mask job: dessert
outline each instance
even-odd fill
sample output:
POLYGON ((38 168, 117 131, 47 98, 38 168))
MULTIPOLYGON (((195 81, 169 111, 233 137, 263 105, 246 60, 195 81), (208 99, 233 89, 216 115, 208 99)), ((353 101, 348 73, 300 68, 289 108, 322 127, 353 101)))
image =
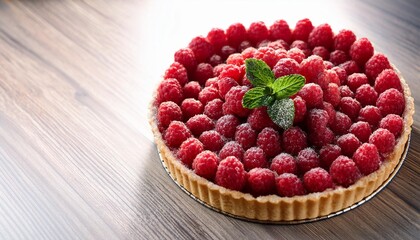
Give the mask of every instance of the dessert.
POLYGON ((239 23, 230 25, 226 30, 214 28, 205 37, 201 36, 192 39, 188 46, 174 53, 174 63, 169 66, 154 95, 150 110, 150 122, 161 157, 171 176, 176 182, 195 197, 211 207, 228 214, 242 218, 261 221, 288 221, 319 218, 342 210, 359 202, 370 195, 386 181, 400 162, 409 137, 413 120, 414 104, 408 86, 400 74, 384 54, 375 52, 372 43, 366 38, 358 38, 351 30, 342 30, 335 34, 328 23, 314 27, 310 19, 302 19, 291 29, 285 20, 278 20, 268 27, 262 22, 254 22, 247 28, 239 23))

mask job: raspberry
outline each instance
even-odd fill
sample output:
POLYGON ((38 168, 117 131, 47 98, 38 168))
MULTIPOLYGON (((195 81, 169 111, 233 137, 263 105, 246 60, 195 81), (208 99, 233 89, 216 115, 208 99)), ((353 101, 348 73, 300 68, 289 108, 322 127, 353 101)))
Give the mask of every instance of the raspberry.
POLYGON ((269 116, 267 112, 267 107, 261 107, 252 110, 247 119, 247 121, 253 129, 254 129, 258 132, 267 127, 275 128, 277 126, 276 125, 269 116))
POLYGON ((257 147, 251 147, 245 151, 243 159, 243 162, 245 170, 248 171, 254 168, 264 168, 268 165, 266 156, 264 152, 261 148, 257 147))
POLYGON ((293 59, 297 62, 300 63, 305 59, 305 55, 303 51, 300 49, 295 47, 290 49, 289 49, 287 53, 287 57, 293 59))
POLYGON ((335 135, 334 134, 332 130, 328 128, 324 128, 313 132, 310 132, 309 137, 309 141, 313 146, 320 147, 324 146, 324 145, 332 143, 334 140, 335 135))
POLYGON ((199 114, 192 117, 186 122, 186 125, 195 136, 199 136, 205 131, 206 131, 210 130, 214 128, 214 122, 208 116, 203 114, 199 114))
POLYGON ((268 169, 264 168, 254 168, 249 171, 248 176, 248 186, 250 187, 250 191, 252 195, 256 197, 260 196, 269 195, 275 192, 275 176, 274 172, 268 169))
POLYGON ((376 106, 378 107, 381 112, 382 115, 385 116, 389 114, 395 114, 400 115, 404 112, 405 102, 403 94, 396 89, 392 88, 387 90, 380 94, 376 102, 376 106))
POLYGON ((236 52, 236 49, 234 47, 227 45, 226 45, 221 48, 220 54, 222 58, 222 59, 226 60, 228 57, 236 52))
POLYGON ((350 75, 349 75, 347 79, 347 84, 350 89, 354 92, 362 85, 364 84, 368 84, 369 82, 365 74, 361 73, 354 73, 350 75))
POLYGON ((253 58, 253 57, 256 52, 258 50, 253 47, 248 47, 242 51, 241 54, 242 55, 244 59, 253 58))
POLYGON ((331 125, 331 128, 336 135, 341 135, 347 133, 352 123, 352 120, 345 114, 341 112, 337 111, 336 114, 335 120, 333 125, 331 125))
POLYGON ((295 174, 289 173, 284 173, 282 174, 276 178, 276 188, 279 195, 283 197, 291 197, 299 195, 304 195, 305 191, 303 183, 295 174))
POLYGON ((300 73, 306 78, 306 82, 312 82, 317 78, 319 74, 323 72, 325 68, 321 57, 314 55, 313 55, 301 61, 301 71, 300 73))
POLYGON ((340 85, 340 80, 338 76, 335 71, 331 70, 325 70, 319 74, 314 80, 314 84, 315 83, 321 86, 322 89, 327 89, 329 83, 333 83, 339 85, 340 85))
POLYGON ((293 155, 297 155, 299 152, 307 147, 307 138, 306 134, 303 130, 298 127, 292 127, 286 130, 285 130, 282 136, 282 139, 284 151, 293 155))
POLYGON ((185 98, 181 105, 182 112, 184 116, 185 119, 188 119, 196 115, 204 113, 203 112, 203 104, 199 101, 195 99, 191 98, 185 98))
POLYGON ((340 84, 343 85, 346 83, 347 77, 347 72, 342 68, 338 66, 337 66, 330 69, 336 72, 340 80, 340 84))
POLYGON ((349 132, 353 134, 362 142, 367 142, 369 139, 369 137, 372 133, 371 127, 370 127, 369 123, 363 121, 359 121, 357 122, 352 124, 352 125, 349 130, 349 132))
POLYGON ((377 147, 373 144, 368 143, 364 143, 357 149, 353 156, 353 160, 362 174, 367 175, 379 169, 380 163, 380 158, 377 147))
POLYGON ((293 74, 296 74, 300 72, 300 64, 293 59, 289 58, 282 58, 277 62, 273 68, 273 71, 276 78, 278 78, 282 76, 293 74))
POLYGON ((276 50, 280 49, 284 49, 285 50, 289 48, 289 44, 285 41, 281 39, 277 40, 276 40, 272 42, 268 43, 267 47, 268 47, 272 48, 276 50))
POLYGON ((157 114, 157 118, 158 122, 161 126, 165 128, 169 126, 169 124, 173 121, 181 121, 182 119, 182 112, 180 107, 175 103, 171 101, 167 101, 160 104, 158 108, 157 114))
POLYGON ((310 55, 311 53, 311 51, 307 43, 303 41, 299 40, 295 40, 295 42, 294 40, 290 46, 291 50, 293 48, 297 48, 301 50, 305 55, 306 57, 310 55))
POLYGON ((213 28, 208 32, 207 37, 207 41, 212 44, 214 50, 217 52, 221 49, 221 47, 227 44, 227 38, 225 33, 223 29, 215 28, 213 28))
POLYGON ((227 65, 228 64, 223 63, 221 64, 220 64, 216 66, 214 66, 213 71, 213 75, 216 77, 218 77, 220 74, 224 69, 227 65))
POLYGON ((395 138, 398 138, 402 132, 404 123, 402 118, 399 116, 395 114, 389 114, 386 116, 380 121, 379 126, 381 128, 383 128, 389 130, 393 135, 394 133, 395 138))
POLYGON ((190 131, 184 123, 179 121, 172 121, 169 125, 165 133, 164 138, 166 142, 169 147, 179 147, 181 144, 183 142, 190 137, 191 137, 191 133, 190 131))
POLYGON ((217 82, 220 96, 224 99, 227 93, 232 87, 237 86, 239 85, 237 81, 236 82, 233 78, 227 77, 223 77, 225 78, 222 78, 217 82))
POLYGON ((240 43, 238 47, 238 52, 241 52, 241 55, 243 55, 245 59, 253 56, 253 52, 256 51, 256 50, 249 41, 245 40, 240 43), (246 50, 248 51, 245 51, 246 50))
POLYGON ((349 58, 347 54, 344 51, 340 50, 336 50, 332 52, 331 52, 329 57, 329 61, 335 65, 339 65, 349 60, 349 58))
POLYGON ((308 147, 300 151, 297 156, 296 159, 297 164, 299 172, 302 174, 306 173, 308 171, 313 168, 319 167, 320 165, 319 155, 317 154, 313 148, 308 147))
POLYGON ((335 65, 330 62, 331 61, 324 60, 324 63, 323 63, 326 70, 331 70, 334 66, 335 65))
POLYGON ((298 123, 303 121, 305 117, 307 111, 305 99, 304 101, 300 96, 295 96, 297 97, 293 98, 295 110, 294 123, 298 123))
POLYGON ((329 103, 333 105, 331 106, 337 107, 339 104, 341 99, 341 95, 340 90, 337 84, 333 83, 329 83, 327 87, 324 91, 323 96, 324 101, 329 103))
POLYGON ((176 104, 180 104, 184 97, 183 98, 183 93, 182 88, 179 82, 174 78, 170 78, 162 81, 158 87, 157 92, 157 99, 158 103, 160 103, 168 101, 172 101, 176 103, 176 104))
POLYGON ((189 48, 183 48, 174 53, 174 58, 175 62, 178 62, 184 66, 187 70, 188 71, 194 71, 197 65, 197 61, 193 51, 189 48))
POLYGON ((354 94, 352 90, 350 90, 350 88, 346 85, 342 85, 344 86, 340 86, 339 88, 341 96, 342 97, 349 97, 353 98, 354 96, 354 94))
POLYGON ((213 87, 217 89, 218 81, 219 81, 218 77, 215 77, 207 79, 207 81, 205 83, 204 87, 213 87))
POLYGON ((307 125, 309 131, 311 132, 315 132, 324 130, 327 126, 329 120, 329 116, 327 112, 327 111, 320 109, 311 109, 308 113, 308 115, 306 119, 306 127, 307 125))
POLYGON ((347 75, 352 75, 350 74, 361 72, 361 70, 357 63, 353 60, 349 60, 339 65, 339 67, 343 68, 346 71, 347 75))
POLYGON ((337 139, 337 145, 341 148, 342 154, 347 156, 351 157, 356 150, 361 144, 361 143, 357 137, 353 134, 352 133, 348 133, 341 136, 337 139))
POLYGON ((243 97, 245 94, 249 89, 248 87, 244 86, 236 86, 231 88, 225 96, 224 111, 225 114, 234 114, 240 117, 246 117, 250 111, 250 110, 243 107, 242 102, 243 97))
POLYGON ((227 65, 228 64, 232 64, 238 66, 240 66, 244 64, 245 62, 244 63, 244 58, 242 54, 240 53, 233 53, 235 54, 231 54, 226 60, 227 65))
POLYGON ((241 191, 245 187, 246 181, 246 172, 243 165, 237 158, 233 156, 229 156, 220 162, 217 168, 215 179, 216 184, 223 187, 233 190, 241 191))
POLYGON ((205 85, 205 84, 207 80, 208 79, 213 77, 213 67, 208 63, 202 63, 198 64, 196 69, 194 73, 194 80, 199 82, 201 85, 205 85))
POLYGON ((247 39, 247 31, 245 27, 240 23, 238 23, 230 25, 226 31, 226 35, 228 40, 229 45, 236 47, 243 41, 247 39))
POLYGON ((233 156, 242 161, 244 152, 244 150, 240 144, 238 142, 234 141, 230 141, 223 146, 219 153, 219 158, 222 159, 223 159, 229 156, 233 156))
POLYGON ((330 25, 325 23, 318 26, 313 29, 309 35, 308 39, 308 43, 311 48, 313 48, 317 46, 322 46, 326 48, 327 49, 331 49, 331 48, 333 44, 333 35, 334 35, 330 25))
POLYGON ((328 115, 328 122, 327 126, 330 126, 334 124, 336 116, 336 112, 333 105, 327 102, 323 102, 323 106, 322 109, 326 111, 328 115))
POLYGON ((320 164, 324 169, 329 169, 331 165, 334 160, 341 155, 341 149, 339 146, 332 144, 327 144, 322 147, 319 152, 320 164))
POLYGON ((205 131, 199 136, 199 140, 203 143, 205 149, 208 150, 216 152, 220 150, 223 146, 225 141, 222 135, 216 131, 214 130, 208 130, 210 131, 205 131))
MULTIPOLYGON (((283 58, 286 58, 287 56, 287 50, 283 49, 276 49, 275 52, 277 60, 279 60, 283 58)), ((277 63, 276 61, 273 66, 277 63)))
POLYGON ((239 82, 243 75, 240 67, 237 66, 232 64, 225 64, 223 68, 218 77, 221 79, 221 78, 228 77, 232 78, 236 81, 239 82))
POLYGON ((198 100, 204 104, 202 105, 205 105, 212 100, 216 99, 220 97, 219 92, 217 89, 217 88, 210 86, 211 87, 206 87, 202 89, 198 96, 198 100))
POLYGON ((392 88, 394 88, 401 92, 403 92, 403 91, 400 80, 396 72, 392 69, 385 69, 378 75, 375 81, 374 87, 376 91, 380 94, 386 90, 392 88))
POLYGON ((177 62, 175 62, 170 65, 170 67, 165 71, 164 78, 165 79, 173 78, 177 79, 181 86, 184 86, 188 81, 188 77, 186 68, 181 64, 177 62))
POLYGON ((319 85, 312 83, 307 83, 309 84, 305 84, 297 94, 304 100, 305 100, 308 110, 309 109, 321 106, 323 101, 323 93, 322 89, 319 85))
POLYGON ((201 36, 196 36, 198 37, 193 38, 189 44, 188 46, 194 53, 196 59, 198 63, 207 61, 212 56, 213 52, 213 47, 205 38, 201 36))
POLYGON ((323 60, 328 60, 330 57, 330 53, 325 47, 321 46, 317 46, 313 48, 312 53, 314 55, 320 56, 323 60))
POLYGON ((282 149, 281 148, 281 137, 279 133, 275 130, 272 128, 266 127, 268 128, 265 128, 258 134, 257 139, 257 146, 261 148, 263 150, 267 157, 273 157, 280 153, 282 149))
POLYGON ((217 54, 214 54, 210 57, 209 62, 213 67, 214 67, 223 63, 223 60, 221 56, 217 54))
POLYGON ((181 144, 177 153, 177 157, 181 160, 182 163, 190 168, 192 167, 193 160, 194 160, 199 153, 203 152, 204 148, 203 144, 197 139, 193 137, 190 137, 181 144))
POLYGON ((280 39, 281 39, 289 43, 292 41, 292 33, 287 22, 285 20, 281 19, 282 20, 277 20, 271 25, 269 29, 269 33, 270 39, 274 41, 280 39))
POLYGON ((333 183, 331 175, 324 169, 319 167, 311 169, 303 175, 303 182, 305 187, 308 192, 322 192, 327 189, 333 187, 333 183))
POLYGON ((201 90, 201 87, 199 83, 195 81, 191 81, 184 85, 183 89, 183 93, 185 98, 193 98, 198 99, 198 96, 201 90))
POLYGON ((277 56, 276 52, 277 51, 273 49, 268 47, 261 47, 255 52, 254 57, 254 58, 262 60, 271 68, 273 68, 280 58, 277 56))
POLYGON ((339 156, 331 165, 330 170, 330 174, 334 182, 344 187, 348 187, 354 183, 359 179, 361 175, 359 170, 353 160, 345 156, 339 156))
POLYGON ((233 115, 225 115, 223 116, 217 120, 215 127, 217 132, 218 132, 227 138, 231 138, 234 137, 236 130, 236 128, 240 123, 239 119, 237 118, 233 115))
POLYGON ((334 47, 336 50, 340 50, 346 52, 350 49, 351 45, 356 41, 356 37, 354 33, 350 30, 345 29, 341 30, 340 30, 336 36, 334 38, 334 47))
POLYGON ((255 44, 255 45, 263 40, 268 39, 269 33, 267 28, 264 22, 260 21, 256 22, 251 23, 247 31, 248 38, 251 42, 251 43, 255 44))
POLYGON ((209 180, 212 180, 214 177, 218 168, 218 164, 219 160, 216 154, 210 151, 203 151, 196 156, 194 160, 193 159, 192 167, 195 173, 200 176, 209 180))
POLYGON ((382 117, 380 110, 375 106, 374 106, 369 105, 364 107, 360 110, 358 120, 361 121, 365 121, 369 123, 373 128, 377 126, 382 117))
POLYGON ((384 155, 391 153, 394 147, 395 143, 395 137, 389 130, 382 128, 377 128, 379 129, 375 130, 369 138, 369 143, 374 144, 377 148, 379 152, 380 153, 384 155))
POLYGON ((387 57, 384 54, 378 53, 376 54, 375 54, 366 62, 365 67, 365 73, 372 82, 376 79, 376 78, 383 70, 392 68, 387 57))
POLYGON ((378 97, 378 94, 373 87, 368 84, 364 84, 357 89, 356 92, 355 96, 356 100, 360 102, 362 106, 371 105, 375 105, 376 101, 378 97))
POLYGON ((211 119, 216 120, 220 118, 223 114, 222 105, 223 105, 223 101, 219 99, 215 99, 211 101, 204 107, 204 114, 211 118, 211 119))
POLYGON ((358 64, 363 67, 367 60, 368 60, 373 56, 374 50, 374 49, 370 41, 366 38, 361 38, 357 40, 351 45, 349 52, 349 53, 352 59, 358 64))
POLYGON ((339 106, 340 110, 341 111, 347 115, 353 120, 354 120, 358 117, 361 107, 360 103, 355 99, 350 97, 344 97, 342 98, 341 98, 339 106))
POLYGON ((250 124, 246 123, 245 123, 238 126, 237 125, 235 136, 235 141, 236 141, 246 150, 253 146, 255 146, 257 138, 257 133, 251 128, 250 124))
POLYGON ((270 169, 280 175, 284 173, 290 173, 297 174, 297 166, 295 158, 291 155, 287 153, 280 153, 280 154, 273 158, 271 162, 270 169))
POLYGON ((292 33, 293 37, 293 39, 298 40, 307 41, 309 35, 313 29, 314 28, 311 21, 309 19, 305 18, 305 19, 300 20, 297 22, 295 27, 292 33))

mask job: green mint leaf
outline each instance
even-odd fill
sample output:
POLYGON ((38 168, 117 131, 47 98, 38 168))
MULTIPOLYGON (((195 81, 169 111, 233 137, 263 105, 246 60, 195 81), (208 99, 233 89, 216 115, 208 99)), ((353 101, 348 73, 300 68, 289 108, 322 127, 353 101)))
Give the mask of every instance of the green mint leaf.
POLYGON ((243 107, 246 108, 251 109, 263 106, 263 104, 266 104, 266 98, 268 97, 266 93, 267 91, 266 87, 255 87, 246 92, 243 98, 242 103, 243 107))
POLYGON ((295 94, 304 86, 305 82, 305 77, 301 75, 297 74, 293 74, 289 75, 283 76, 275 80, 273 84, 271 86, 276 97, 278 99, 286 98, 291 96, 295 94))
POLYGON ((274 75, 270 68, 264 61, 250 58, 245 60, 246 71, 246 75, 254 87, 262 87, 267 86, 273 83, 275 79, 274 75))
POLYGON ((268 114, 273 121, 275 123, 283 129, 285 130, 289 128, 293 125, 293 123, 295 112, 294 103, 292 99, 288 98, 285 98, 281 99, 277 99, 272 105, 268 106, 268 111, 267 109, 268 114))

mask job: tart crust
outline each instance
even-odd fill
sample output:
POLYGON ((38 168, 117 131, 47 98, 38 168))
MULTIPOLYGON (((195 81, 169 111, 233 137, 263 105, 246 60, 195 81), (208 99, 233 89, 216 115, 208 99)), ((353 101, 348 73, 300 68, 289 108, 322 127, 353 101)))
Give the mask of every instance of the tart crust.
POLYGON ((402 115, 404 122, 404 128, 401 135, 397 140, 393 151, 384 161, 378 170, 368 175, 361 178, 354 184, 347 188, 339 187, 318 193, 311 193, 303 196, 285 197, 281 197, 276 195, 262 196, 256 198, 249 194, 224 188, 197 175, 190 169, 185 166, 181 163, 167 146, 163 140, 162 135, 158 129, 156 116, 157 110, 157 105, 155 102, 155 96, 150 106, 149 113, 149 122, 153 131, 157 147, 163 161, 173 179, 186 190, 203 202, 216 209, 234 216, 251 220, 274 222, 313 219, 329 215, 347 208, 359 202, 370 195, 376 190, 386 181, 400 161, 410 134, 413 121, 414 107, 414 101, 411 95, 410 89, 398 70, 394 67, 400 78, 404 90, 405 104, 405 109, 402 115))

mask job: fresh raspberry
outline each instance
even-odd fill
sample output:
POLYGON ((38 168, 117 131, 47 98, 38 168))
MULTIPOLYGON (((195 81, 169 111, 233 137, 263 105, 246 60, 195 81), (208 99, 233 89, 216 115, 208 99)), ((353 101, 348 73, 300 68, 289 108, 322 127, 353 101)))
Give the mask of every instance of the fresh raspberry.
POLYGON ((403 94, 396 89, 392 88, 387 90, 380 94, 376 102, 376 106, 380 109, 382 115, 385 116, 389 114, 395 114, 400 115, 403 113, 405 106, 405 100, 403 94))
POLYGON ((372 133, 371 127, 368 122, 360 121, 357 122, 352 124, 352 125, 349 130, 349 132, 353 134, 362 142, 367 142, 369 139, 369 137, 372 133))
POLYGON ((255 169, 251 169, 248 173, 248 185, 250 189, 251 194, 255 197, 267 195, 269 195, 275 192, 275 173, 272 171, 268 169, 264 168, 253 168, 255 169))
POLYGON ((297 62, 300 63, 305 59, 305 55, 303 51, 300 49, 295 47, 290 49, 287 52, 287 57, 293 59, 297 62))
POLYGON ((317 167, 311 169, 305 173, 303 177, 303 181, 305 188, 308 192, 322 192, 327 189, 333 187, 333 183, 331 175, 324 169, 319 167, 317 167))
POLYGON ((210 130, 204 132, 200 135, 199 140, 203 143, 204 147, 206 150, 215 151, 215 152, 220 150, 223 147, 224 143, 224 139, 222 135, 216 131, 214 130, 210 130))
POLYGON ((353 156, 353 160, 362 174, 367 175, 379 169, 380 163, 380 158, 377 147, 373 144, 368 143, 364 143, 357 149, 353 156))
POLYGON ((186 139, 181 145, 180 145, 178 153, 177 151, 177 156, 181 161, 182 163, 190 168, 192 167, 193 160, 194 160, 199 153, 203 152, 204 148, 203 144, 197 139, 193 137, 186 139))
POLYGON ((335 71, 337 74, 340 80, 340 84, 343 85, 345 84, 347 80, 347 75, 348 77, 346 70, 338 66, 336 66, 331 69, 331 70, 335 71))
POLYGON ((300 178, 298 178, 295 174, 289 173, 284 173, 282 174, 276 178, 276 186, 277 192, 280 196, 285 197, 291 197, 299 195, 304 195, 305 193, 305 189, 303 183, 300 178))
POLYGON ((204 108, 204 114, 211 118, 211 119, 216 120, 223 116, 223 109, 222 111, 223 101, 220 99, 213 99, 207 103, 204 108))
POLYGON ((354 94, 352 90, 346 85, 343 85, 339 87, 340 93, 342 98, 343 97, 349 97, 353 98, 354 96, 354 94))
POLYGON ((238 126, 237 125, 235 136, 235 141, 236 141, 246 150, 253 146, 255 146, 257 138, 257 134, 255 130, 247 123, 245 123, 238 126))
POLYGON ((358 138, 353 134, 352 133, 348 133, 341 136, 337 139, 337 145, 341 148, 342 154, 347 156, 351 157, 358 147, 362 144, 358 138))
POLYGON ((350 75, 349 75, 347 79, 347 84, 350 89, 354 92, 362 85, 364 84, 368 84, 369 82, 365 74, 361 73, 354 73, 350 75))
POLYGON ((243 55, 240 53, 233 53, 235 54, 231 54, 226 60, 227 65, 228 64, 232 64, 238 66, 240 66, 244 64, 245 63, 243 55))
POLYGON ((269 29, 269 33, 270 39, 274 41, 280 39, 281 39, 287 42, 287 43, 291 43, 292 39, 292 33, 287 22, 285 20, 281 19, 282 20, 277 20, 271 25, 269 29))
POLYGON ((360 102, 362 106, 371 105, 375 105, 376 101, 378 97, 378 94, 372 86, 368 84, 364 84, 357 89, 356 92, 355 96, 356 100, 360 102))
POLYGON ((257 51, 257 49, 251 46, 252 47, 248 47, 241 52, 241 56, 242 55, 244 59, 253 58, 254 55, 257 51))
POLYGON ((339 146, 332 144, 327 144, 322 147, 319 152, 320 164, 324 169, 329 169, 331 164, 335 159, 341 155, 341 149, 339 146))
POLYGON ((307 83, 309 84, 305 84, 297 94, 304 100, 305 100, 308 110, 309 109, 321 106, 323 101, 323 93, 322 89, 319 85, 312 83, 307 83))
MULTIPOLYGON (((278 60, 283 59, 281 58, 286 58, 287 56, 287 50, 283 49, 276 49, 275 51, 276 57, 278 60)), ((275 65, 274 63, 273 67, 275 65)))
POLYGON ((377 148, 379 152, 380 153, 384 155, 391 153, 394 147, 395 143, 395 137, 389 130, 382 128, 377 128, 379 129, 375 130, 369 138, 369 143, 374 144, 377 148))
POLYGON ((223 59, 220 55, 216 54, 213 54, 210 58, 208 62, 214 67, 223 63, 223 59))
POLYGON ((374 106, 369 105, 364 107, 360 110, 358 120, 360 121, 364 121, 368 122, 374 129, 382 118, 382 116, 380 110, 375 106, 374 106))
POLYGON ((174 61, 177 62, 178 62, 184 66, 187 70, 188 71, 194 71, 197 65, 197 61, 193 51, 189 48, 182 48, 175 52, 174 57, 174 61))
POLYGON ((323 60, 328 60, 330 57, 330 52, 325 47, 321 46, 317 46, 313 48, 312 53, 314 55, 320 56, 323 60))
POLYGON ((220 162, 217 168, 215 179, 215 183, 223 187, 233 190, 241 191, 245 187, 246 181, 246 172, 242 163, 237 158, 233 156, 229 156, 220 162))
POLYGON ((280 153, 282 149, 281 148, 281 137, 279 133, 275 130, 272 128, 266 127, 268 128, 265 128, 258 134, 257 139, 257 146, 261 148, 263 150, 267 157, 273 157, 280 153))
POLYGON ((280 175, 284 173, 290 173, 297 174, 297 164, 295 158, 291 155, 287 153, 280 153, 280 154, 274 157, 271 162, 270 169, 280 175))
POLYGON ((352 121, 349 116, 339 111, 337 111, 335 121, 333 125, 331 125, 331 130, 337 135, 341 135, 347 133, 352 123, 352 121))
POLYGON ((295 42, 294 40, 290 46, 290 49, 296 48, 300 49, 304 54, 306 58, 307 57, 310 56, 311 52, 311 50, 306 42, 305 42, 301 40, 295 40, 295 42))
POLYGON ((181 105, 182 112, 185 119, 188 119, 196 115, 204 113, 203 112, 203 104, 199 101, 195 99, 191 98, 187 98, 185 99, 184 99, 181 105))
POLYGON ((308 39, 308 43, 311 48, 313 48, 317 46, 322 46, 326 48, 327 49, 331 49, 333 44, 333 40, 334 34, 329 24, 325 23, 318 26, 313 29, 309 35, 308 39))
POLYGON ((237 81, 232 78, 228 77, 224 77, 219 80, 217 84, 218 84, 219 93, 222 98, 224 99, 227 93, 232 87, 237 86, 239 85, 237 81))
POLYGON ((296 96, 293 100, 295 109, 294 123, 299 123, 303 121, 306 115, 307 110, 306 106, 306 102, 300 96, 296 96))
MULTIPOLYGON (((336 85, 339 86, 341 85, 341 80, 337 72, 331 68, 332 69, 327 69, 326 67, 326 69, 322 74, 327 80, 330 83, 338 84, 336 85)), ((324 66, 326 62, 327 63, 329 62, 325 61, 324 61, 324 66)))
POLYGON ((334 83, 338 85, 340 85, 340 80, 338 76, 335 71, 325 69, 324 71, 319 74, 318 74, 317 78, 314 79, 313 82, 319 85, 324 90, 328 88, 328 84, 330 83, 334 83))
POLYGON ((219 153, 219 158, 222 159, 223 159, 229 156, 233 156, 242 161, 244 152, 244 150, 240 144, 238 142, 234 141, 229 141, 231 142, 227 142, 222 148, 219 153))
POLYGON ((218 84, 219 78, 217 77, 214 77, 207 79, 207 81, 205 81, 205 83, 204 87, 213 87, 217 89, 218 88, 218 84))
POLYGON ((186 68, 181 64, 177 62, 173 62, 170 66, 165 72, 164 77, 164 79, 174 78, 177 79, 181 86, 184 86, 188 81, 188 77, 186 68))
POLYGON ((183 142, 190 137, 191 137, 191 133, 190 131, 184 123, 179 121, 172 121, 169 125, 165 133, 164 138, 166 142, 169 147, 179 147, 182 143, 183 142))
POLYGON ((214 50, 217 52, 221 49, 221 47, 227 44, 227 38, 225 33, 223 29, 217 28, 213 28, 208 32, 207 37, 207 41, 212 44, 214 50))
POLYGON ((301 74, 306 78, 306 82, 312 82, 317 78, 319 74, 323 72, 325 68, 321 57, 314 55, 313 55, 301 61, 301 69, 300 74, 301 74))
POLYGON ((312 132, 309 133, 309 141, 313 146, 320 147, 324 146, 324 145, 332 143, 334 140, 335 135, 334 135, 333 131, 329 128, 323 128, 316 131, 312 132))
POLYGON ((311 21, 309 19, 305 18, 305 19, 300 20, 297 22, 295 27, 293 31, 292 30, 293 39, 298 40, 307 41, 309 35, 313 29, 314 28, 311 21))
POLYGON ((261 148, 257 147, 251 147, 245 151, 243 159, 243 162, 245 170, 248 171, 254 168, 263 168, 267 167, 268 162, 266 156, 264 152, 261 148))
POLYGON ((269 116, 267 112, 267 107, 258 107, 260 108, 253 109, 249 115, 247 119, 247 121, 254 130, 258 131, 258 132, 267 127, 275 128, 277 126, 276 125, 269 116))
POLYGON ((341 64, 349 60, 349 57, 344 51, 340 50, 336 50, 332 52, 331 52, 329 56, 329 61, 332 63, 336 66, 341 64))
POLYGON ((238 66, 231 64, 226 64, 221 72, 218 77, 221 79, 227 77, 233 78, 235 81, 239 82, 242 78, 244 73, 242 71, 240 66, 238 66))
POLYGON ((361 174, 354 161, 351 159, 345 156, 339 156, 331 165, 330 170, 330 174, 334 182, 344 187, 348 187, 354 183, 360 178, 361 174))
POLYGON ((282 137, 282 139, 284 151, 288 153, 293 155, 297 155, 299 152, 307 147, 307 138, 306 134, 303 130, 298 127, 291 127, 283 132, 282 137))
POLYGON ((193 161, 192 166, 193 169, 196 174, 200 176, 209 180, 212 180, 216 174, 216 172, 218 168, 218 164, 219 160, 216 154, 210 151, 203 151, 197 155, 193 161))
POLYGON ((354 120, 358 117, 361 107, 360 103, 355 99, 350 97, 344 97, 342 98, 341 98, 339 106, 340 110, 341 111, 347 115, 353 120, 354 120))
POLYGON ((223 63, 221 64, 220 64, 216 66, 213 67, 213 75, 216 77, 218 77, 222 71, 223 71, 227 64, 223 63))
POLYGON ((202 63, 198 64, 196 69, 194 73, 194 80, 199 82, 201 85, 205 85, 205 84, 207 80, 208 79, 213 77, 213 67, 208 63, 202 63))
POLYGON ((198 96, 198 100, 204 104, 202 105, 205 105, 212 100, 216 99, 220 97, 219 92, 216 87, 206 87, 202 89, 198 96))
POLYGON ((365 73, 372 82, 376 79, 376 78, 383 70, 392 68, 388 59, 385 55, 380 53, 376 53, 366 62, 365 67, 365 73))
POLYGON ((276 78, 278 78, 282 76, 293 74, 296 74, 300 72, 300 64, 293 59, 289 58, 282 58, 277 62, 273 68, 273 71, 276 78))
POLYGON ((403 91, 400 80, 396 72, 392 69, 384 69, 378 76, 375 81, 374 87, 376 91, 380 94, 386 90, 392 88, 394 88, 401 92, 403 92, 403 91))
POLYGON ((350 75, 354 73, 358 73, 362 71, 361 70, 357 63, 353 60, 349 60, 339 65, 339 67, 343 68, 346 71, 347 75, 350 75))
POLYGON ((195 136, 199 136, 205 131, 211 130, 214 129, 214 122, 208 116, 203 114, 199 114, 192 117, 186 122, 186 125, 195 136))
POLYGON ((336 111, 333 105, 329 103, 324 101, 322 109, 326 111, 328 115, 328 122, 327 126, 332 126, 335 122, 336 115, 336 111))
POLYGON ((188 46, 194 53, 196 59, 198 63, 207 61, 212 56, 213 52, 213 47, 205 38, 201 36, 196 36, 198 37, 193 38, 189 44, 188 46))
POLYGON ((299 172, 302 174, 306 173, 308 171, 313 168, 319 167, 320 165, 319 155, 317 154, 313 148, 308 147, 300 151, 297 156, 296 159, 297 164, 299 172))
POLYGON ((233 47, 228 45, 226 45, 222 47, 220 53, 220 57, 221 55, 222 59, 226 60, 230 55, 235 53, 236 51, 237 50, 233 47))
POLYGON ((389 130, 393 135, 394 133, 395 138, 398 138, 402 132, 404 124, 402 117, 399 116, 395 114, 389 114, 386 116, 380 121, 379 126, 381 128, 382 128, 389 130))
POLYGON ((264 22, 260 21, 256 22, 251 23, 247 31, 248 39, 255 45, 263 40, 268 39, 269 35, 269 32, 264 22))
POLYGON ((278 61, 280 59, 276 53, 276 50, 273 49, 268 47, 261 47, 255 52, 254 57, 254 58, 262 60, 271 68, 273 68, 278 61))
POLYGON ((324 63, 323 63, 326 70, 331 70, 334 66, 335 65, 330 62, 331 61, 324 60, 324 63))
POLYGON ((162 81, 158 87, 157 92, 157 102, 160 103, 168 101, 172 101, 176 103, 176 104, 180 104, 184 97, 183 98, 183 93, 182 88, 180 84, 177 79, 173 78, 169 78, 162 81))
POLYGON ((366 38, 360 38, 355 41, 351 46, 350 51, 349 49, 349 54, 353 60, 361 66, 363 67, 367 60, 368 60, 373 56, 374 50, 374 49, 370 41, 366 38))
POLYGON ((237 48, 239 53, 240 51, 246 60, 247 57, 248 58, 252 57, 254 55, 252 55, 255 49, 256 52, 256 50, 249 41, 245 40, 246 41, 242 41, 237 48))
POLYGON ((324 101, 329 103, 336 107, 339 105, 341 99, 341 95, 340 90, 337 84, 333 83, 329 83, 327 89, 324 90, 323 97, 324 101))
POLYGON ((226 35, 228 40, 229 45, 236 47, 242 42, 247 39, 247 31, 245 27, 240 23, 237 23, 230 25, 226 31, 226 35))
POLYGON ((235 134, 236 130, 236 127, 240 124, 240 120, 236 117, 233 115, 225 115, 223 116, 217 120, 215 127, 216 131, 218 132, 227 138, 233 138, 235 134))
POLYGON ((335 34, 334 41, 334 47, 336 50, 340 50, 346 52, 350 49, 351 45, 356 41, 356 36, 351 30, 343 29, 344 30, 340 30, 336 36, 335 34))
POLYGON ((285 49, 283 50, 289 49, 289 44, 285 41, 281 39, 277 40, 276 40, 272 42, 268 43, 267 47, 268 47, 272 48, 276 50, 281 49, 285 49))
POLYGON ((175 103, 171 101, 167 101, 160 104, 158 108, 157 114, 157 118, 158 122, 163 128, 167 128, 172 121, 181 121, 182 119, 182 112, 180 107, 175 103))
POLYGON ((326 128, 329 121, 329 117, 328 112, 322 109, 318 109, 314 108, 309 111, 306 120, 306 125, 309 131, 311 132, 315 132, 323 130, 326 128))
POLYGON ((250 110, 243 107, 242 102, 243 97, 245 94, 249 89, 248 87, 244 86, 234 86, 236 87, 232 87, 226 95, 225 98, 224 109, 224 113, 227 114, 234 114, 240 117, 245 117, 249 115, 250 110))
POLYGON ((201 87, 199 83, 195 81, 191 81, 184 85, 183 89, 183 93, 185 98, 193 98, 198 99, 198 96, 201 90, 201 87))

